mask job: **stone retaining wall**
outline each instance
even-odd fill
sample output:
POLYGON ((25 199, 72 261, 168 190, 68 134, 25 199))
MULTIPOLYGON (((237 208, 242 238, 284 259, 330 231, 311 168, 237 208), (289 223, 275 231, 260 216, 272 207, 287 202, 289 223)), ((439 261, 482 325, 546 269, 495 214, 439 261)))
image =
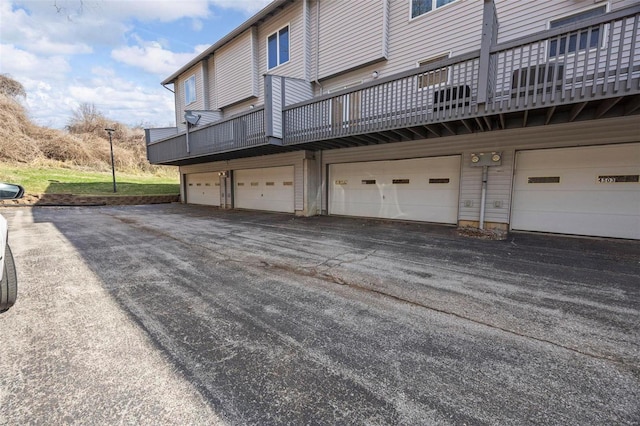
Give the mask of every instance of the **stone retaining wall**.
POLYGON ((30 194, 26 194, 22 199, 14 200, 4 200, 0 201, 0 206, 5 205, 27 205, 46 206, 61 205, 66 206, 99 205, 132 205, 153 204, 170 203, 179 201, 179 195, 152 195, 146 196, 142 195, 130 196, 96 196, 65 194, 42 194, 38 195, 30 194))

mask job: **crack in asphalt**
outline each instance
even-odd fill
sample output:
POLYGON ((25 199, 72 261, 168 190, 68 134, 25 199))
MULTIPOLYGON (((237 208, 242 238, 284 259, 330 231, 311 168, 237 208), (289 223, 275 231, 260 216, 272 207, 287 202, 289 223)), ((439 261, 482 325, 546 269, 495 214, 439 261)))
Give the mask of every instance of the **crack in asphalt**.
POLYGON ((183 245, 194 246, 221 256, 224 260, 248 266, 277 269, 304 276, 318 279, 357 290, 378 295, 403 303, 447 315, 519 337, 546 344, 597 360, 612 362, 625 367, 640 368, 640 365, 628 363, 623 360, 607 356, 600 355, 546 339, 533 336, 463 315, 449 310, 438 308, 348 281, 338 276, 327 272, 344 265, 361 262, 374 255, 378 250, 372 250, 362 257, 355 259, 346 259, 334 265, 327 265, 328 269, 318 272, 317 268, 349 252, 329 258, 313 267, 305 267, 301 268, 279 263, 270 263, 262 259, 257 259, 257 262, 248 263, 246 259, 238 259, 207 246, 183 240, 170 234, 142 224, 134 219, 120 217, 114 214, 102 213, 125 224, 151 233, 158 236, 166 237, 183 245))

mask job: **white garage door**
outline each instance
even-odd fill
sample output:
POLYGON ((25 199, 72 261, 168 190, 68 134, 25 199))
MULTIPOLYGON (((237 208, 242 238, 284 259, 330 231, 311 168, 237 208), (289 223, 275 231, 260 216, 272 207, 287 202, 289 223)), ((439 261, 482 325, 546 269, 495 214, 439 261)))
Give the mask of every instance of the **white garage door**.
POLYGON ((517 153, 511 226, 515 230, 538 231, 582 235, 640 239, 640 144, 524 151, 517 153))
POLYGON ((220 186, 218 173, 195 173, 186 175, 186 201, 190 204, 196 204, 218 206, 220 205, 220 186))
POLYGON ((257 169, 238 170, 234 172, 235 180, 235 206, 239 208, 294 213, 294 166, 285 166, 283 167, 276 167, 257 169))
POLYGON ((405 160, 383 161, 337 164, 332 164, 329 169, 330 189, 329 210, 331 214, 367 217, 386 218, 457 224, 458 209, 460 165, 461 161, 460 156, 448 156, 405 160))

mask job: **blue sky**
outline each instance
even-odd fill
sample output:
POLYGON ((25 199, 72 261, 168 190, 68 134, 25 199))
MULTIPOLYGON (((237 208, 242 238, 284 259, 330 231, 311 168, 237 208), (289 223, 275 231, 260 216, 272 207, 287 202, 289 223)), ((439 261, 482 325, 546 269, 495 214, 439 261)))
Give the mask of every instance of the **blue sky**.
POLYGON ((9 75, 23 84, 28 94, 24 103, 36 124, 62 129, 80 103, 92 103, 108 118, 130 125, 161 127, 175 125, 173 94, 160 85, 161 81, 266 5, 269 0, 16 0, 0 0, 0 73, 9 75))

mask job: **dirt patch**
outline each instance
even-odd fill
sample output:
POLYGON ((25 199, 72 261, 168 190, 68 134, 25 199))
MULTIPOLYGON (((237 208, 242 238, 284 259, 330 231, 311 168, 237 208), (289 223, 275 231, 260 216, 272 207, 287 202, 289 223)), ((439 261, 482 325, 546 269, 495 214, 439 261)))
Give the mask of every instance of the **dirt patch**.
POLYGON ((471 227, 461 227, 457 229, 457 235, 468 237, 481 239, 492 240, 507 240, 508 232, 502 230, 494 229, 482 229, 471 227))

